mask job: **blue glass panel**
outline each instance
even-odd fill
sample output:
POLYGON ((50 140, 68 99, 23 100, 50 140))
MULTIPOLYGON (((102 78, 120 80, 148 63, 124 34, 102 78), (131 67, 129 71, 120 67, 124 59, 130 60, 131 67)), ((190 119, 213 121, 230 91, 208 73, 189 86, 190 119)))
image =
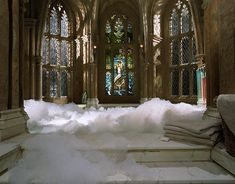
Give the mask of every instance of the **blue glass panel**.
POLYGON ((179 95, 179 71, 175 70, 176 71, 173 71, 171 75, 172 79, 170 80, 172 80, 171 85, 172 83, 172 95, 179 95))
POLYGON ((126 93, 126 64, 125 51, 122 49, 118 49, 120 50, 116 50, 115 53, 113 60, 114 66, 114 95, 121 96, 125 95, 126 93))
POLYGON ((128 75, 128 95, 134 95, 134 72, 129 72, 128 75))
POLYGON ((52 65, 56 65, 58 60, 58 51, 59 43, 57 39, 53 38, 52 37, 50 44, 50 62, 52 65))
POLYGON ((61 19, 61 36, 64 37, 68 37, 69 35, 69 24, 68 17, 66 11, 63 11, 61 19))
POLYGON ((48 56, 49 52, 48 51, 49 47, 49 43, 48 38, 47 40, 45 36, 43 36, 42 43, 42 64, 47 64, 48 62, 48 56))
POLYGON ((68 94, 67 78, 67 72, 65 71, 64 70, 61 74, 61 96, 67 96, 68 94))
POLYGON ((106 79, 105 77, 106 84, 105 85, 106 95, 110 95, 109 96, 111 95, 112 85, 112 74, 110 72, 106 72, 106 79))
POLYGON ((170 35, 173 36, 177 35, 179 32, 179 17, 177 12, 174 8, 171 14, 170 27, 170 35))
POLYGON ((183 37, 183 39, 181 41, 182 55, 182 60, 183 64, 188 63, 189 63, 190 59, 190 50, 189 46, 190 42, 188 37, 183 37))
POLYGON ((42 76, 42 96, 47 96, 47 89, 48 77, 48 73, 46 69, 43 69, 42 76))
POLYGON ((182 94, 186 96, 190 94, 190 83, 189 85, 190 81, 189 76, 190 78, 189 74, 189 70, 184 70, 182 76, 182 94))
POLYGON ((178 65, 179 63, 179 47, 178 40, 174 39, 173 41, 172 39, 171 46, 171 64, 174 65, 178 65))
POLYGON ((186 5, 184 3, 183 8, 181 14, 181 29, 182 33, 184 33, 189 32, 190 28, 190 16, 189 11, 186 5))
POLYGON ((54 70, 53 69, 50 73, 50 96, 52 97, 56 97, 58 95, 57 92, 57 72, 54 70))
POLYGON ((58 16, 57 11, 55 7, 53 7, 52 11, 51 9, 50 20, 50 32, 52 35, 56 35, 59 34, 58 29, 58 16))
POLYGON ((70 60, 69 55, 70 55, 69 42, 68 42, 64 40, 61 42, 61 65, 67 66, 69 62, 69 58, 70 60))

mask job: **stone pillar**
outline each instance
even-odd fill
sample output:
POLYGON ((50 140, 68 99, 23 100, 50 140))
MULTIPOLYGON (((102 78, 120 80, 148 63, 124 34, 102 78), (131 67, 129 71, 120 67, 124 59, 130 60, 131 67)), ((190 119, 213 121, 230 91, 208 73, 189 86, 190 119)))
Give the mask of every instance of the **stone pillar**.
POLYGON ((88 67, 88 92, 87 107, 98 107, 99 101, 97 97, 97 63, 96 65, 97 59, 96 46, 94 43, 94 36, 91 36, 90 34, 89 38, 88 45, 89 50, 88 55, 89 60, 88 67))
POLYGON ((9 20, 8 1, 6 0, 0 0, 0 24, 1 28, 0 35, 0 78, 0 111, 9 109, 8 108, 8 89, 9 77, 8 79, 9 73, 8 74, 9 68, 9 20))
POLYGON ((35 99, 37 100, 41 100, 42 98, 42 69, 41 56, 35 56, 33 59, 33 63, 35 63, 35 73, 34 71, 35 75, 35 99))
POLYGON ((0 0, 0 14, 1 18, 0 22, 1 26, 5 26, 1 28, 0 41, 0 52, 1 56, 0 61, 1 80, 0 85, 3 85, 3 81, 5 86, 0 86, 1 95, 0 100, 0 141, 4 140, 9 138, 26 132, 26 122, 28 118, 26 113, 24 112, 23 105, 22 87, 23 83, 21 74, 24 72, 19 70, 22 68, 23 62, 23 57, 20 53, 23 46, 21 42, 23 38, 22 30, 24 25, 20 23, 23 21, 22 13, 23 7, 23 1, 15 0, 0 0))

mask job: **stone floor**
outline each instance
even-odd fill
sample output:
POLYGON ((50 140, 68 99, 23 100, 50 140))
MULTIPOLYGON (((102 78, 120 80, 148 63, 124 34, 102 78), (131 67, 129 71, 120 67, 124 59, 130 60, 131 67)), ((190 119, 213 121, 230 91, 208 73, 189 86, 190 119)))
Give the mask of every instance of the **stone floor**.
MULTIPOLYGON (((110 157, 115 158, 117 161, 122 160, 129 154, 135 158, 136 162, 140 163, 151 168, 154 177, 148 177, 145 175, 140 175, 126 176, 125 173, 119 170, 116 174, 106 178, 100 183, 105 184, 155 184, 159 183, 170 184, 192 184, 190 183, 199 184, 203 183, 206 184, 235 184, 235 179, 234 175, 229 173, 235 171, 235 159, 228 155, 221 146, 218 146, 213 149, 207 146, 171 141, 167 142, 161 141, 159 135, 151 134, 144 134, 138 136, 132 133, 125 133, 121 135, 113 135, 114 138, 104 141, 108 136, 104 134, 88 135, 79 135, 78 138, 82 141, 78 151, 98 150, 101 151, 110 157), (81 144, 83 139, 90 143, 89 146, 81 144), (128 139, 128 144, 122 144, 122 142, 126 142, 128 139), (229 172, 224 167, 231 171, 229 172), (223 167, 219 166, 220 163, 223 167)), ((12 157, 8 159, 6 155, 16 152, 19 156, 20 152, 19 145, 25 140, 33 135, 22 135, 6 141, 0 144, 1 161, 8 163, 10 169, 15 161, 21 157, 12 157)), ((9 172, 7 172, 0 177, 0 183, 3 184, 8 183, 9 172)))

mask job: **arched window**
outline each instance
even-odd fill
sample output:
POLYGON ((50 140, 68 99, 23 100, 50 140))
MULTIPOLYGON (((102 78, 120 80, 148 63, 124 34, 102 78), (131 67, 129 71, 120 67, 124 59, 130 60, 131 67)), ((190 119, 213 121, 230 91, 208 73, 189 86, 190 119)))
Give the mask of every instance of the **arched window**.
POLYGON ((70 88, 73 60, 72 47, 73 49, 72 26, 71 21, 64 7, 60 1, 52 1, 49 6, 43 34, 42 43, 41 53, 42 57, 42 94, 45 99, 51 99, 55 98, 68 97, 70 93, 70 88))
POLYGON ((133 26, 127 16, 123 15, 117 15, 115 14, 107 20, 105 28, 105 39, 106 37, 105 44, 105 90, 106 96, 131 96, 135 95, 135 76, 136 62, 134 56, 134 43, 133 41, 134 37, 133 26))
POLYGON ((196 77, 196 71, 197 65, 195 59, 196 54, 196 50, 195 35, 193 26, 192 17, 189 6, 188 0, 177 0, 171 8, 169 12, 168 33, 167 37, 169 38, 168 47, 169 53, 170 55, 169 60, 170 82, 170 96, 173 98, 181 98, 179 99, 188 98, 195 98, 197 94, 196 77))

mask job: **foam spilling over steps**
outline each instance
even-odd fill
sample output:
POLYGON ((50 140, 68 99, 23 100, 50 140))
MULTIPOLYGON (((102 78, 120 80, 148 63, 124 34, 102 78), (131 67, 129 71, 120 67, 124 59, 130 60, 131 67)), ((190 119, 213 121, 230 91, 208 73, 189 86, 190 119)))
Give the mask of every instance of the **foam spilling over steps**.
MULTIPOLYGON (((202 184, 200 183, 209 184, 235 184, 235 177, 226 170, 211 160, 211 152, 212 148, 204 145, 197 145, 172 141, 164 142, 159 139, 159 135, 151 134, 142 134, 138 136, 130 133, 123 134, 118 136, 115 136, 110 140, 103 141, 107 138, 105 134, 89 135, 79 135, 78 138, 79 141, 77 151, 85 155, 95 151, 102 152, 108 157, 118 162, 122 162, 128 157, 132 157, 137 162, 139 166, 136 165, 132 168, 128 166, 131 171, 127 173, 126 171, 121 168, 116 170, 115 172, 100 181, 99 184, 162 184, 202 184), (128 142, 128 144, 122 144, 122 139, 125 139, 125 143, 128 142), (88 144, 84 144, 85 140, 88 144)), ((5 184, 9 183, 9 177, 11 173, 9 171, 0 177, 0 184, 5 184)), ((12 149, 3 149, 8 153, 13 149, 13 141, 16 147, 19 151, 16 140, 11 141, 12 146, 8 146, 12 148, 12 149)), ((22 143, 19 141, 18 145, 22 143)))

